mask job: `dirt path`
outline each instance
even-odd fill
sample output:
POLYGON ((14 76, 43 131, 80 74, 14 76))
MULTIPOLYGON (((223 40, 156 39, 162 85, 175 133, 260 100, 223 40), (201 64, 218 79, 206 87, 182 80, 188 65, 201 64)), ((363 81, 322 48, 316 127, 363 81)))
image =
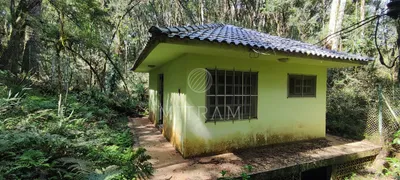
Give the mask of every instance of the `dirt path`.
POLYGON ((139 145, 147 149, 148 153, 152 158, 150 162, 152 163, 155 170, 155 173, 152 179, 162 180, 169 179, 183 180, 184 179, 190 180, 207 179, 215 179, 219 177, 222 170, 228 170, 231 172, 240 172, 243 164, 238 158, 231 153, 228 153, 220 155, 201 158, 185 159, 175 149, 151 123, 145 117, 140 119, 130 119, 130 126, 133 130, 135 135, 138 139, 139 145), (226 163, 220 165, 222 158, 226 163))
POLYGON ((171 179, 182 180, 187 179, 191 180, 206 179, 216 179, 221 176, 220 172, 225 169, 231 176, 240 174, 244 165, 251 165, 255 172, 264 172, 282 168, 306 164, 315 164, 327 160, 332 160, 337 157, 342 157, 357 154, 361 156, 370 156, 374 153, 378 154, 380 147, 366 141, 352 141, 334 136, 329 135, 324 139, 312 140, 308 141, 259 147, 212 156, 184 159, 151 123, 147 118, 132 118, 129 125, 137 138, 138 145, 147 149, 148 153, 152 157, 151 162, 155 170, 155 173, 152 179, 171 179))

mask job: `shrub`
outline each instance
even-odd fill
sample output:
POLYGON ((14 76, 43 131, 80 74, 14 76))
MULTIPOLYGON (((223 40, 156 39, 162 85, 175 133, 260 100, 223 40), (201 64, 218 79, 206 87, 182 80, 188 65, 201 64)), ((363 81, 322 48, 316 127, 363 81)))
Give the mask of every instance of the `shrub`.
POLYGON ((110 106, 115 101, 99 92, 86 92, 69 95, 67 100, 62 99, 63 105, 60 110, 58 105, 59 99, 53 96, 47 96, 33 90, 24 91, 24 96, 20 96, 21 93, 10 93, 10 88, 0 85, 0 158, 0 179, 97 179, 101 178, 116 179, 129 179, 148 176, 152 174, 152 165, 147 161, 151 158, 146 153, 145 149, 133 149, 133 142, 127 123, 127 116, 122 116, 110 106))
POLYGON ((373 106, 374 100, 377 96, 376 87, 376 80, 379 80, 375 76, 375 69, 368 66, 364 67, 364 69, 355 68, 341 69, 330 69, 328 73, 327 110, 326 116, 327 128, 327 132, 333 134, 355 139, 363 139, 365 135, 365 131, 367 126, 368 113, 373 106))

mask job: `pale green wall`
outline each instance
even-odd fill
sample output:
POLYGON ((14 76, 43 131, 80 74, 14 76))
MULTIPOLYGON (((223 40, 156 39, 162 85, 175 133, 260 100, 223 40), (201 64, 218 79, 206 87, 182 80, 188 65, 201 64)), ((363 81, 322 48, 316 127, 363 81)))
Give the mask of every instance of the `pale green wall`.
POLYGON ((185 92, 186 90, 185 63, 182 63, 183 59, 178 59, 169 62, 166 64, 151 71, 150 70, 149 77, 150 81, 149 88, 149 99, 150 119, 157 125, 159 117, 158 87, 159 79, 159 74, 164 74, 164 114, 163 133, 166 138, 180 151, 182 151, 182 145, 184 136, 184 124, 183 124, 185 117, 186 97, 185 92))
MULTIPOLYGON (((187 110, 186 129, 186 135, 183 153, 185 157, 207 153, 219 152, 224 150, 278 143, 291 141, 325 137, 326 88, 327 67, 283 63, 275 61, 266 61, 254 59, 250 60, 244 60, 231 58, 191 54, 182 57, 187 64, 187 75, 195 68, 212 68, 242 71, 247 71, 258 72, 258 119, 249 120, 218 122, 209 122, 205 123, 204 113, 198 113, 197 109, 187 110), (288 73, 298 74, 317 75, 317 96, 312 98, 287 98, 287 79, 288 73)), ((192 91, 187 85, 187 106, 200 107, 205 106, 205 93, 199 93, 192 91)), ((204 111, 204 107, 199 109, 204 111)))
POLYGON ((169 113, 165 114, 164 129, 163 133, 182 154, 186 157, 209 153, 221 152, 225 150, 241 148, 308 139, 325 137, 326 86, 327 67, 307 65, 255 59, 236 59, 229 57, 194 54, 185 54, 162 66, 150 71, 150 112, 156 114, 155 118, 157 122, 157 94, 158 74, 164 73, 164 105, 169 113), (253 120, 240 120, 221 122, 205 122, 204 114, 205 100, 205 94, 192 91, 187 82, 187 77, 192 70, 198 68, 214 68, 241 71, 249 71, 258 72, 258 118, 253 120), (287 77, 288 73, 296 74, 317 75, 317 96, 305 98, 287 98, 287 77), (177 94, 180 87, 182 94, 177 94))

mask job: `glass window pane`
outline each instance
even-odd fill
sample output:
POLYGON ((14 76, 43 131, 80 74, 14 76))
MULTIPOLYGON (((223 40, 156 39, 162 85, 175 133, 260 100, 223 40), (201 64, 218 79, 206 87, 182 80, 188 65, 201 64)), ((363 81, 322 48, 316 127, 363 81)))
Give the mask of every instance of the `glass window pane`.
POLYGON ((229 95, 233 95, 233 86, 229 85, 227 85, 226 88, 226 94, 229 95))
POLYGON ((215 101, 216 97, 214 96, 208 96, 207 99, 208 105, 213 106, 215 106, 216 101, 215 103, 215 101))
POLYGON ((247 95, 250 95, 251 90, 251 86, 249 85, 248 84, 245 88, 245 93, 243 94, 247 95))
POLYGON ((223 84, 219 84, 217 90, 217 95, 224 95, 225 93, 225 88, 223 84))
POLYGON ((306 94, 310 93, 310 87, 303 87, 303 93, 306 94))
POLYGON ((300 86, 302 85, 302 80, 301 79, 297 79, 296 77, 295 81, 295 85, 300 86))
POLYGON ((234 104, 233 99, 235 98, 232 96, 226 96, 226 103, 227 105, 234 104))
POLYGON ((244 83, 242 84, 249 85, 250 83, 250 73, 246 72, 245 71, 243 77, 244 83))
POLYGON ((250 117, 250 106, 246 106, 245 108, 244 106, 244 117, 245 119, 249 119, 250 117))
POLYGON ((294 94, 296 95, 300 95, 301 93, 301 88, 302 87, 298 86, 294 88, 294 94))
POLYGON ((258 75, 257 73, 253 73, 252 77, 251 77, 252 79, 252 81, 251 86, 252 84, 251 93, 253 95, 257 95, 258 89, 258 75))
POLYGON ((235 84, 240 85, 242 84, 242 74, 241 76, 242 73, 241 72, 237 72, 235 75, 235 84))
POLYGON ((236 86, 235 89, 235 94, 238 95, 242 95, 242 87, 240 86, 236 86))
POLYGON ((217 78, 218 84, 225 84, 225 71, 218 71, 218 75, 217 78))
POLYGON ((226 74, 226 84, 228 85, 232 85, 234 80, 233 79, 233 72, 227 71, 226 74))
POLYGON ((251 114, 252 118, 257 118, 257 108, 258 102, 257 104, 258 98, 257 96, 253 96, 252 99, 251 114))
POLYGON ((306 84, 303 88, 303 94, 307 96, 315 96, 316 90, 316 76, 304 76, 304 84, 306 84))
POLYGON ((309 80, 305 79, 303 82, 303 86, 308 86, 309 84, 309 80))
POLYGON ((217 99, 217 105, 224 105, 224 101, 225 97, 223 96, 218 96, 217 99))
POLYGON ((215 85, 214 85, 210 86, 210 87, 207 92, 208 95, 214 95, 215 93, 215 85))
POLYGON ((291 95, 295 93, 295 88, 294 90, 295 83, 295 79, 291 77, 289 77, 289 95, 291 95))
POLYGON ((249 104, 250 106, 250 98, 252 97, 248 96, 245 96, 244 99, 244 104, 248 106, 249 104))
POLYGON ((242 97, 240 96, 236 96, 235 99, 235 104, 238 106, 242 106, 242 97))

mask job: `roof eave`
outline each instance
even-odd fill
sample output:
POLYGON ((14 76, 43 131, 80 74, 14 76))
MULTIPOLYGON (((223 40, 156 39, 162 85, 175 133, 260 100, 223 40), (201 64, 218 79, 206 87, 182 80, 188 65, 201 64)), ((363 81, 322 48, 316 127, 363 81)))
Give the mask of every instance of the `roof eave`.
MULTIPOLYGON (((339 62, 356 64, 365 65, 374 60, 374 58, 367 57, 364 59, 353 59, 349 58, 345 59, 335 58, 325 56, 321 56, 296 52, 290 52, 277 50, 269 49, 264 49, 263 52, 279 55, 289 56, 296 57, 303 57, 309 59, 323 60, 339 62)), ((181 38, 176 36, 172 37, 170 37, 165 34, 164 35, 165 39, 162 41, 170 43, 187 44, 197 44, 202 43, 200 44, 211 45, 209 44, 215 45, 215 43, 229 47, 245 48, 249 48, 250 50, 257 49, 259 49, 258 48, 246 45, 239 44, 237 45, 226 42, 225 41, 221 42, 212 41, 208 40, 192 39, 185 37, 186 38, 181 38)))
MULTIPOLYGON (((213 41, 204 41, 196 39, 184 38, 176 37, 168 37, 168 35, 163 33, 162 30, 153 27, 149 30, 152 34, 150 39, 144 48, 135 62, 133 67, 130 70, 135 71, 138 67, 147 57, 151 52, 160 42, 177 43, 184 43, 186 44, 191 43, 195 44, 196 42, 205 43, 213 43, 213 41)), ((268 49, 264 51, 270 51, 276 54, 280 54, 282 55, 299 57, 300 56, 307 58, 332 61, 347 63, 357 64, 361 65, 365 65, 374 60, 374 59, 369 57, 364 60, 358 59, 344 59, 334 58, 308 54, 293 52, 289 52, 273 50, 268 50, 268 49)), ((234 45, 235 47, 248 48, 253 48, 255 47, 240 45, 234 45)), ((220 44, 224 44, 228 46, 232 46, 233 45, 226 42, 220 42, 220 44)))
POLYGON ((144 49, 143 49, 138 57, 135 62, 133 66, 130 70, 133 71, 135 71, 138 67, 148 56, 159 43, 165 41, 165 36, 160 36, 153 34, 150 38, 144 49))

